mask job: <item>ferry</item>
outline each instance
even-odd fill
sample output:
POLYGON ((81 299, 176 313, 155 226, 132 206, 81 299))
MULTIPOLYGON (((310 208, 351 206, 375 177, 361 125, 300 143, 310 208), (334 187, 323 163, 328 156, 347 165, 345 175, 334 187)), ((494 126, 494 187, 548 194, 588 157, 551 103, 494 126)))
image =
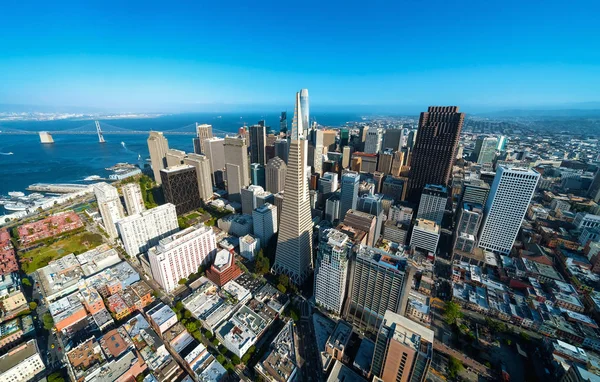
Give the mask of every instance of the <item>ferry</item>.
POLYGON ((96 175, 93 175, 89 176, 85 178, 84 177, 84 181, 91 181, 100 180, 101 178, 100 176, 96 175))
POLYGON ((25 196, 26 195, 22 192, 14 191, 10 192, 7 194, 11 197, 16 198, 25 196))

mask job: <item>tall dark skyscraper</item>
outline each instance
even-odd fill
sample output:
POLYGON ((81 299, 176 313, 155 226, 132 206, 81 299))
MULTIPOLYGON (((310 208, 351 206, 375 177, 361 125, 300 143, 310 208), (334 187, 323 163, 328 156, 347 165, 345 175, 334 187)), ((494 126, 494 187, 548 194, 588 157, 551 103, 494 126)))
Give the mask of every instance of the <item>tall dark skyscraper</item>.
POLYGON ((287 136, 287 112, 283 111, 285 112, 281 112, 280 121, 280 132, 286 134, 287 136))
POLYGON ((459 108, 455 106, 430 106, 427 112, 422 112, 420 116, 419 127, 411 159, 408 193, 408 200, 418 205, 423 187, 427 184, 434 184, 447 185, 450 179, 455 158, 460 134, 466 114, 459 112, 459 108))
POLYGON ((198 188, 198 184, 196 170, 193 166, 187 165, 181 165, 166 168, 160 171, 162 186, 166 202, 175 205, 177 214, 180 215, 201 207, 202 205, 198 188))
POLYGON ((256 125, 250 127, 250 163, 257 163, 264 166, 266 164, 265 157, 266 128, 263 121, 256 125))

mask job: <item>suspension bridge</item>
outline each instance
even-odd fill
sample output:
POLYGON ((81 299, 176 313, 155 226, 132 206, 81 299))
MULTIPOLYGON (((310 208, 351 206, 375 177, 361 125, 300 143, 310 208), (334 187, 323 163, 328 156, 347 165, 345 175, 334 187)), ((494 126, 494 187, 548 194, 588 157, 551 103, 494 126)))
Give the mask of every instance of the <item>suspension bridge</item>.
MULTIPOLYGON (((39 135, 43 133, 48 134, 52 136, 57 135, 97 135, 99 143, 105 143, 104 135, 145 135, 149 134, 150 130, 137 130, 129 129, 113 125, 103 121, 95 120, 74 128, 57 130, 49 130, 39 131, 8 128, 0 125, 0 135, 39 135)), ((166 135, 196 135, 196 122, 188 125, 176 128, 165 130, 159 130, 166 135)), ((213 135, 217 137, 235 133, 216 129, 213 128, 213 135)))

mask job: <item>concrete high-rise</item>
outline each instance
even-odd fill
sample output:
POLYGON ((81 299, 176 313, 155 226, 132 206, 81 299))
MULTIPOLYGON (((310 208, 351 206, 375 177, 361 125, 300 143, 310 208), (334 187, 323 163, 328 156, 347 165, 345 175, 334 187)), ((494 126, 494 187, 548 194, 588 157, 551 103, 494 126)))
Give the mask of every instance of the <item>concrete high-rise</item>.
POLYGON ((449 195, 446 187, 438 185, 433 185, 427 184, 423 189, 420 200, 417 216, 418 219, 424 219, 434 221, 437 225, 441 225, 449 195))
POLYGON ((175 234, 160 240, 158 245, 152 248, 147 252, 153 278, 167 293, 175 289, 179 286, 178 282, 182 279, 188 278, 190 274, 197 272, 199 267, 209 265, 216 255, 216 242, 215 235, 211 227, 201 224, 197 226, 188 228, 175 234))
POLYGON ((433 221, 424 219, 417 218, 413 227, 410 243, 410 246, 414 249, 421 250, 435 255, 436 253, 440 237, 440 226, 433 221))
POLYGON ((176 209, 173 204, 168 203, 163 205, 129 216, 117 222, 117 229, 123 243, 125 250, 129 256, 134 257, 141 253, 147 252, 150 247, 157 245, 159 240, 165 237, 176 233, 179 229, 177 218, 176 209))
POLYGON ((242 183, 242 171, 239 165, 234 164, 230 163, 226 163, 226 177, 227 184, 228 200, 234 202, 241 202, 241 191, 243 187, 242 183))
POLYGON ((490 191, 490 187, 485 181, 478 179, 470 179, 463 182, 461 198, 461 203, 470 203, 479 204, 485 207, 487 200, 490 191))
POLYGON ((483 218, 483 207, 479 204, 463 203, 462 207, 459 212, 458 221, 456 228, 454 243, 454 249, 470 253, 476 248, 479 229, 483 218))
POLYGON ((373 239, 373 243, 378 243, 382 228, 385 217, 383 206, 383 194, 374 194, 370 193, 362 196, 358 199, 357 206, 357 210, 371 215, 375 216, 376 220, 375 229, 373 239))
POLYGON ((430 106, 427 112, 421 113, 417 138, 411 156, 409 183, 407 195, 409 201, 418 205, 423 187, 428 184, 448 185, 451 176, 460 134, 465 116, 464 113, 460 113, 458 107, 454 106, 441 107, 437 106, 430 106))
POLYGON ((267 203, 253 210, 252 214, 253 220, 254 236, 260 239, 260 242, 263 247, 269 246, 270 241, 274 234, 278 232, 277 219, 277 206, 267 203))
POLYGON ((350 166, 351 154, 351 148, 348 146, 344 146, 342 149, 342 169, 346 169, 350 166))
POLYGON ((245 187, 250 184, 248 150, 246 139, 239 137, 225 137, 224 146, 225 164, 233 164, 239 166, 241 178, 241 182, 240 187, 245 187))
POLYGON ((198 182, 195 167, 188 165, 179 165, 161 170, 161 176, 163 187, 163 191, 166 202, 174 204, 178 215, 186 213, 201 207, 202 203, 200 197, 198 189, 198 182))
POLYGON ((384 133, 383 141, 382 145, 382 149, 389 149, 393 151, 397 151, 400 150, 403 136, 403 129, 386 129, 384 133))
POLYGON ((121 189, 125 203, 126 209, 128 215, 134 215, 142 212, 146 210, 140 186, 138 183, 129 183, 124 185, 121 189))
POLYGON ((377 167, 377 171, 387 175, 391 174, 392 167, 394 155, 394 151, 390 149, 386 149, 380 153, 379 156, 377 167))
POLYGON ((346 319, 355 326, 370 332, 377 332, 387 310, 404 315, 408 300, 408 295, 411 287, 415 269, 407 263, 406 258, 391 254, 383 250, 361 245, 356 252, 352 266, 348 302, 346 309, 346 319))
POLYGON ((257 195, 264 192, 264 190, 262 187, 255 185, 251 185, 241 189, 241 196, 242 212, 243 214, 252 215, 254 209, 257 208, 257 195))
POLYGON ((205 155, 209 158, 212 172, 213 172, 212 179, 215 186, 220 185, 223 181, 223 173, 225 166, 224 139, 215 137, 205 140, 205 147, 204 145, 206 151, 205 155))
POLYGON ((402 167, 403 165, 404 167, 404 152, 400 151, 396 151, 393 155, 392 164, 390 171, 390 174, 395 177, 399 177, 401 173, 402 167))
POLYGON ((351 209, 356 209, 357 202, 358 198, 358 190, 359 186, 360 176, 358 172, 348 171, 343 174, 341 180, 340 201, 340 205, 339 216, 342 220, 345 216, 347 211, 351 209))
POLYGON ((262 124, 252 125, 249 129, 250 135, 250 163, 257 163, 262 165, 266 164, 265 158, 266 134, 266 127, 262 124))
POLYGON ((342 309, 346 292, 346 286, 349 264, 351 255, 352 243, 347 235, 335 229, 327 229, 321 236, 319 241, 315 268, 314 285, 315 303, 338 315, 342 314, 342 309))
POLYGON ((151 164, 155 180, 158 185, 162 184, 161 183, 160 171, 167 167, 166 156, 167 152, 169 149, 168 144, 168 140, 164 137, 162 132, 151 131, 147 140, 148 147, 150 155, 151 164))
POLYGON ((265 168, 266 190, 274 194, 276 194, 283 191, 285 183, 287 168, 287 166, 283 159, 279 157, 270 159, 265 168))
POLYGON ((401 315, 391 311, 386 311, 375 342, 375 349, 371 366, 371 375, 378 377, 382 382, 396 382, 425 381, 432 360, 434 335, 432 330, 401 315))
POLYGON ((364 152, 370 154, 377 154, 381 150, 383 137, 383 129, 379 128, 372 128, 368 130, 365 143, 365 147, 364 152))
POLYGON ((118 192, 116 188, 104 182, 93 184, 94 191, 98 205, 98 209, 102 218, 103 224, 106 232, 112 240, 119 236, 116 228, 116 222, 123 218, 125 216, 118 192))
POLYGON ((484 210, 485 218, 479 241, 479 247, 495 252, 508 255, 512 248, 536 188, 540 174, 531 169, 521 168, 508 168, 500 166, 497 170, 484 210))
POLYGON ((319 192, 324 196, 322 197, 326 199, 330 197, 332 193, 337 191, 338 185, 338 174, 331 172, 325 172, 318 182, 319 192))
POLYGON ((295 111, 293 120, 287 169, 282 210, 276 252, 275 262, 273 269, 275 273, 288 275, 291 281, 298 285, 304 283, 312 268, 312 223, 310 203, 308 189, 307 162, 307 155, 308 145, 303 133, 305 129, 303 118, 306 114, 302 111, 301 94, 297 92, 295 111))
POLYGON ((196 154, 202 154, 206 155, 206 153, 205 140, 206 140, 213 137, 212 126, 213 125, 205 124, 200 124, 196 123, 196 132, 199 143, 200 148, 200 152, 196 154))
POLYGON ((339 215, 340 203, 339 193, 335 193, 325 201, 325 219, 332 223, 339 219, 339 215))
POLYGON ((356 210, 351 209, 347 211, 346 215, 343 218, 343 224, 362 231, 367 234, 367 239, 366 244, 370 246, 376 245, 375 239, 378 235, 376 237, 376 232, 377 220, 376 216, 371 214, 356 210))
POLYGON ((177 166, 183 164, 183 159, 185 158, 186 154, 184 151, 175 149, 169 149, 166 154, 166 157, 167 167, 172 167, 177 166))
POLYGON ((494 161, 498 144, 498 139, 495 137, 482 137, 478 137, 476 145, 476 161, 478 164, 491 163, 494 161))
POLYGON ((199 195, 202 200, 206 202, 212 199, 213 195, 213 191, 211 179, 212 172, 211 170, 210 161, 208 157, 204 155, 198 154, 188 154, 183 160, 184 164, 192 166, 195 168, 197 178, 199 195))

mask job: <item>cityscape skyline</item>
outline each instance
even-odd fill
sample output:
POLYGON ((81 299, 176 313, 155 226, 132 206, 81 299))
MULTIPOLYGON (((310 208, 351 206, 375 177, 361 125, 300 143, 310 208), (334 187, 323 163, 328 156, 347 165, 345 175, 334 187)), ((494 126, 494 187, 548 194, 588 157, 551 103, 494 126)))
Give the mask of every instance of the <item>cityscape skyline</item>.
POLYGON ((301 87, 310 88, 314 105, 380 105, 414 107, 428 105, 460 105, 465 109, 532 107, 599 101, 596 89, 600 86, 599 53, 592 48, 599 34, 592 29, 595 2, 586 7, 565 7, 558 2, 545 3, 544 8, 507 1, 501 5, 470 2, 454 7, 444 4, 388 4, 384 7, 347 4, 343 7, 318 4, 319 12, 314 12, 309 1, 302 9, 266 2, 241 9, 223 7, 213 4, 179 6, 171 3, 167 9, 158 9, 157 5, 131 3, 114 7, 93 7, 75 2, 55 6, 35 2, 5 5, 5 11, 13 16, 0 27, 0 40, 4 42, 0 63, 0 103, 106 108, 113 110, 191 111, 202 105, 287 105, 287 94, 301 87), (199 14, 203 28, 211 33, 196 33, 199 14), (288 27, 296 20, 303 20, 301 30, 288 27), (551 28, 552 20, 560 20, 560 28, 551 28))

